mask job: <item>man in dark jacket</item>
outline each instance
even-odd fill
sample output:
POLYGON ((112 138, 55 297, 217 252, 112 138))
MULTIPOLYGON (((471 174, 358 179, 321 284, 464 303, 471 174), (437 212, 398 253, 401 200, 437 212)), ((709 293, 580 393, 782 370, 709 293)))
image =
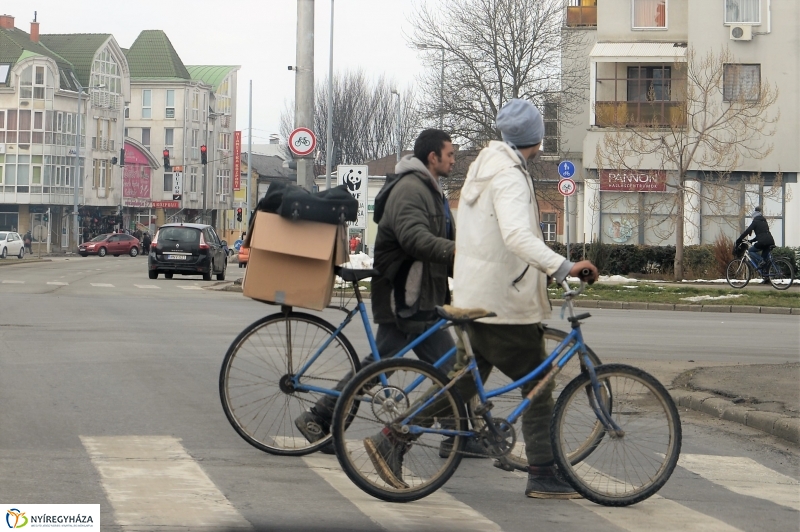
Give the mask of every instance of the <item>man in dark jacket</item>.
MULTIPOLYGON (((450 136, 442 130, 429 129, 422 132, 415 143, 414 154, 405 157, 395 166, 396 177, 389 178, 376 198, 374 218, 379 227, 374 249, 374 265, 381 275, 371 278, 373 319, 378 325, 376 344, 382 359, 391 357, 421 334, 437 320, 433 307, 450 303, 448 276, 452 270, 455 248, 454 224, 447 201, 438 182, 439 178, 448 176, 455 162, 454 150, 450 136)), ((311 443, 328 435, 336 399, 326 396, 295 420, 296 426, 311 443)), ((432 363, 455 346, 451 333, 445 330, 439 330, 414 349, 419 359, 432 363)), ((371 354, 361 362, 362 367, 375 361, 371 354)), ((336 387, 341 390, 352 375, 348 375, 336 387)), ((331 446, 325 446, 322 452, 332 452, 331 446)), ((446 372, 451 368, 451 364, 440 369, 446 372)))
MULTIPOLYGON (((775 245, 774 239, 770 232, 768 223, 763 215, 761 211, 761 206, 756 206, 752 222, 736 241, 737 247, 751 232, 756 234, 752 241, 753 245, 750 250, 751 257, 758 265, 759 259, 758 252, 761 251, 761 258, 764 262, 761 266, 768 270, 768 256, 771 246, 775 245)), ((765 277, 764 282, 769 282, 765 277)), ((768 271, 762 273, 768 273, 768 271)))

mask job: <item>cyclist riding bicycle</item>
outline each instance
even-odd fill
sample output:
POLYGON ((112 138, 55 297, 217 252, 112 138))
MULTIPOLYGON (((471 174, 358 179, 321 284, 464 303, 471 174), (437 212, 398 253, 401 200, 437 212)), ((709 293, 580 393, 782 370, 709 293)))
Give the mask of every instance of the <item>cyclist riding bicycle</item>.
MULTIPOLYGON (((768 224, 760 206, 756 206, 754 210, 752 222, 736 240, 736 246, 739 246, 750 233, 755 233, 754 237, 750 242, 754 245, 748 250, 753 261, 762 269, 761 274, 768 274, 768 259, 771 247, 775 245, 774 239, 770 232, 768 224), (761 255, 757 254, 760 250, 761 255)), ((762 284, 768 283, 769 279, 766 277, 762 280, 762 284)))

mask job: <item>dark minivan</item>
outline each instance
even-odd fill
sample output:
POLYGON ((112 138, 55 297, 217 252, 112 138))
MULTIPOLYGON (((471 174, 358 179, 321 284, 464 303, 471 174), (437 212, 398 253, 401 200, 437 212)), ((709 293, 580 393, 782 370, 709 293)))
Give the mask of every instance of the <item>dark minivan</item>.
POLYGON ((148 263, 149 279, 156 279, 161 272, 168 279, 172 278, 173 274, 190 275, 202 275, 204 280, 211 280, 212 275, 216 275, 217 280, 224 280, 227 266, 227 255, 224 248, 225 242, 220 240, 213 227, 209 225, 189 223, 176 223, 161 226, 154 237, 149 250, 148 263))

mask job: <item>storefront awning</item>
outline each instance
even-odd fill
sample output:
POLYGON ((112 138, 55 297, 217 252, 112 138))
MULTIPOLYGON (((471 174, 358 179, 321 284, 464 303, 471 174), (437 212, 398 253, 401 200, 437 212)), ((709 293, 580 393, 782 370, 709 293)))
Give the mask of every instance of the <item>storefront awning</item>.
POLYGON ((686 62, 687 43, 673 42, 606 42, 595 44, 590 54, 590 60, 596 62, 643 62, 650 63, 659 62, 663 63, 686 62))

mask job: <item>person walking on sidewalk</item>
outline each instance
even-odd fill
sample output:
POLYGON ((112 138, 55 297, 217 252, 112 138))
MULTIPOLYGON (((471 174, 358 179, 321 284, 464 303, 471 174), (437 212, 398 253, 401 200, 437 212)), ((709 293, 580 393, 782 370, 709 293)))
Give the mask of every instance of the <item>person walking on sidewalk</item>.
POLYGON ((146 256, 149 254, 152 241, 149 231, 145 231, 142 237, 142 254, 146 256))
POLYGON ((27 248, 28 255, 32 255, 32 235, 30 230, 28 231, 27 231, 23 237, 23 243, 25 248, 27 248))
MULTIPOLYGON (((387 181, 375 200, 374 220, 379 224, 374 249, 374 266, 381 274, 372 278, 372 298, 373 320, 378 324, 376 343, 381 359, 391 357, 417 337, 438 320, 434 308, 450 302, 448 278, 453 266, 455 230, 448 204, 439 184, 439 178, 447 176, 455 164, 455 154, 451 138, 446 132, 436 129, 428 129, 421 132, 415 142, 413 155, 404 156, 396 165, 394 178, 387 181)), ((295 420, 295 425, 311 443, 328 435, 336 398, 326 396, 295 420)), ((433 363, 454 346, 453 338, 447 330, 439 330, 413 350, 420 360, 433 363)), ((353 376, 348 374, 335 388, 340 391, 353 376)), ((360 362, 363 367, 375 361, 371 354, 360 362)), ((321 451, 332 453, 332 446, 325 446, 321 451)), ((448 372, 452 365, 443 369, 448 372)))
POLYGON ((771 247, 775 245, 774 239, 770 232, 768 223, 763 214, 760 206, 756 206, 752 218, 752 222, 738 238, 735 243, 737 247, 742 243, 745 238, 754 232, 754 237, 751 243, 753 244, 749 251, 751 257, 756 264, 763 270, 760 272, 766 276, 762 280, 762 284, 768 283, 769 264, 768 259, 771 247), (759 250, 762 254, 759 256, 759 250))
MULTIPOLYGON (((597 278, 597 269, 589 260, 573 263, 551 250, 544 242, 533 181, 527 170, 528 161, 537 155, 544 133, 542 115, 531 102, 515 99, 508 102, 497 115, 496 123, 504 141, 492 141, 480 153, 470 167, 461 193, 457 229, 454 281, 454 306, 462 308, 481 307, 494 312, 497 317, 485 318, 466 327, 481 376, 485 381, 494 366, 515 381, 531 372, 546 359, 543 321, 551 315, 546 285, 548 276, 559 282, 586 269, 591 273, 586 279, 591 283, 597 278)), ((522 415, 522 431, 529 468, 526 495, 534 498, 569 499, 580 497, 557 473, 550 441, 550 426, 554 405, 552 394, 555 383, 550 383, 522 415)), ((399 489, 405 487, 402 478, 402 459, 408 443, 393 440, 391 432, 386 430, 363 441, 367 454, 384 480, 399 489)), ((464 378, 454 385, 465 401, 477 394, 473 379, 464 378)), ((460 337, 455 372, 467 365, 466 352, 460 337)), ((527 383, 520 389, 524 398, 535 386, 539 379, 527 383)), ((419 415, 439 410, 435 403, 419 415)))

